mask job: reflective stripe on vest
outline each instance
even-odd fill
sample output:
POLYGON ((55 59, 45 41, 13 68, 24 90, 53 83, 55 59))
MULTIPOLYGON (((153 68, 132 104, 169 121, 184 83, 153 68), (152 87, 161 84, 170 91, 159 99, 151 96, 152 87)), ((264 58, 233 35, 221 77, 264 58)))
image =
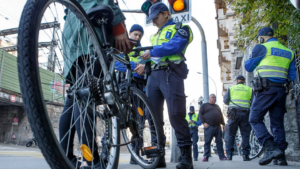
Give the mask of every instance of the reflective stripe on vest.
MULTIPOLYGON (((152 46, 162 45, 160 44, 165 43, 169 42, 169 40, 173 38, 177 32, 175 25, 170 25, 166 26, 161 30, 155 34, 151 36, 151 42, 152 46)), ((177 64, 179 64, 184 58, 177 54, 178 55, 170 55, 162 57, 162 58, 158 64, 160 66, 166 65, 168 63, 164 61, 168 58, 171 61, 177 64)), ((190 32, 189 42, 187 46, 185 48, 182 53, 184 55, 187 48, 190 43, 192 42, 193 38, 193 34, 189 26, 189 34, 190 32)))
MULTIPOLYGON (((192 119, 191 120, 193 120, 195 122, 199 121, 198 120, 198 115, 199 114, 195 113, 192 115, 192 119)), ((187 121, 188 123, 190 120, 189 114, 187 113, 185 118, 187 121)), ((197 126, 197 125, 193 123, 189 123, 189 127, 193 127, 197 126)))
POLYGON ((250 87, 246 86, 243 84, 240 84, 230 87, 230 100, 229 107, 237 107, 250 108, 250 102, 252 93, 252 89, 250 87))
POLYGON ((288 77, 288 71, 290 64, 294 58, 293 53, 292 51, 281 44, 277 41, 271 41, 273 42, 269 42, 262 44, 262 45, 266 47, 267 51, 266 55, 261 61, 257 67, 257 74, 262 77, 277 77, 287 79, 288 77))

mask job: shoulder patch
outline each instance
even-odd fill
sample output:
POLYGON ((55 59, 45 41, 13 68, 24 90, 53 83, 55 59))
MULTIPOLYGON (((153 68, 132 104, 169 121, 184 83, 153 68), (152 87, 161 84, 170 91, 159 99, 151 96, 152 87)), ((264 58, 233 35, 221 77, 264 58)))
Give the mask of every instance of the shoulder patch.
POLYGON ((182 29, 180 29, 179 28, 178 33, 184 36, 188 36, 188 32, 187 34, 186 30, 182 29))
POLYGON ((172 32, 171 31, 167 31, 165 37, 165 39, 170 39, 172 34, 172 32))

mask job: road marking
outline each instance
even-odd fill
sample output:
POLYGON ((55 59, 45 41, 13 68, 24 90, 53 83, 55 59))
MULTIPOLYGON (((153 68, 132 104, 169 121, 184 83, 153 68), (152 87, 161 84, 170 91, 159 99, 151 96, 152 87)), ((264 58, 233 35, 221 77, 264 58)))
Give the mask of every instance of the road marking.
POLYGON ((30 152, 14 151, 0 151, 0 156, 14 156, 27 157, 42 158, 43 158, 45 157, 41 154, 43 153, 37 152, 30 152))

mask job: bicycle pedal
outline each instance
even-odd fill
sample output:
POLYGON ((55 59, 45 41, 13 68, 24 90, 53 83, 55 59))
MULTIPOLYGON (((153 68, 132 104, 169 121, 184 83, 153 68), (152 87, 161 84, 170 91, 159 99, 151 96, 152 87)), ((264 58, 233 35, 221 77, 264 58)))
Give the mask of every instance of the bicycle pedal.
POLYGON ((157 148, 157 146, 153 146, 149 147, 146 147, 142 148, 142 155, 146 155, 147 159, 148 158, 160 157, 162 153, 160 149, 157 148))
POLYGON ((88 161, 92 161, 93 159, 93 155, 91 151, 87 145, 83 144, 80 146, 81 153, 82 151, 82 156, 88 161))

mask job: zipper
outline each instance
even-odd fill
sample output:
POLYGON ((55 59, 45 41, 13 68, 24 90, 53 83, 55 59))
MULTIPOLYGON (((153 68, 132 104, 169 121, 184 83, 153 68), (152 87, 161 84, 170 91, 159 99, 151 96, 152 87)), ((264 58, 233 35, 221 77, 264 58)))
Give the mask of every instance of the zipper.
POLYGON ((162 32, 162 29, 159 33, 157 38, 156 45, 158 45, 159 38, 162 32))

